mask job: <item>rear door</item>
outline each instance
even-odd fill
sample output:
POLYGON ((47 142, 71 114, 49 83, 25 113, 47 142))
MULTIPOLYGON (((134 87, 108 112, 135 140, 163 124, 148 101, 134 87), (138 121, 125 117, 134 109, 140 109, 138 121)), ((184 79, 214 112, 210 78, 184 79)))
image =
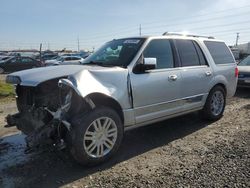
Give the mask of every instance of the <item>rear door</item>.
POLYGON ((149 42, 142 55, 142 57, 147 58, 157 58, 157 65, 156 69, 136 74, 132 72, 130 76, 132 88, 134 110, 135 110, 136 123, 141 123, 166 116, 177 112, 180 107, 178 104, 179 103, 181 76, 178 70, 175 66, 171 41, 166 39, 154 39, 149 42))
POLYGON ((204 102, 209 91, 209 86, 213 78, 212 74, 212 70, 209 66, 203 53, 200 47, 197 42, 192 40, 176 39, 175 44, 178 52, 180 63, 181 69, 180 67, 180 72, 182 77, 181 88, 181 96, 183 104, 183 110, 187 110, 203 106, 204 102))

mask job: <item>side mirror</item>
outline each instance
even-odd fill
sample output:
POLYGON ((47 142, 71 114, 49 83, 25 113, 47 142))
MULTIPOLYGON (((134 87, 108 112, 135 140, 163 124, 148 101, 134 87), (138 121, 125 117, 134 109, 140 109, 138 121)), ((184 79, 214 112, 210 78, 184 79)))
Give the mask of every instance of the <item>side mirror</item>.
POLYGON ((139 74, 144 73, 148 70, 151 70, 156 68, 157 66, 157 58, 146 58, 140 57, 140 58, 137 63, 133 70, 134 73, 139 74))
POLYGON ((157 59, 155 58, 144 58, 143 61, 143 69, 146 70, 151 70, 156 68, 157 64, 157 59))

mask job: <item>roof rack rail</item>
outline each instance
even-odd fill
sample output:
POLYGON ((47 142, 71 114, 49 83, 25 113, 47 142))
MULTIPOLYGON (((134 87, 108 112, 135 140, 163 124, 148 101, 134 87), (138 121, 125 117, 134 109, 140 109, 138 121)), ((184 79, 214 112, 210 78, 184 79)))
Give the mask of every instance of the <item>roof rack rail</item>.
POLYGON ((188 34, 183 33, 169 32, 165 32, 161 35, 167 36, 165 35, 172 36, 180 36, 195 37, 199 37, 211 39, 215 39, 215 37, 211 36, 204 36, 200 35, 188 34))

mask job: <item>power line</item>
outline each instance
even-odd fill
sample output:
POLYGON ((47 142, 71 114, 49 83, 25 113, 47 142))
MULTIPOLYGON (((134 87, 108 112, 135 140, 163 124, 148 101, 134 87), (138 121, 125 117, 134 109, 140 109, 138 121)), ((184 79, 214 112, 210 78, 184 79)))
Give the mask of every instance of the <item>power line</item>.
MULTIPOLYGON (((177 19, 177 21, 185 19, 183 20, 189 20, 191 18, 197 18, 197 16, 200 17, 210 15, 212 15, 225 12, 235 10, 246 8, 249 8, 250 6, 250 5, 247 5, 245 6, 235 8, 227 9, 224 10, 211 12, 203 14, 195 14, 197 15, 189 16, 188 18, 178 17, 164 20, 167 21, 175 22, 177 19)), ((128 31, 134 30, 136 29, 132 29, 130 28, 135 26, 130 26, 132 27, 125 27, 122 29, 118 31, 125 31, 123 32, 128 31)), ((146 25, 149 25, 153 23, 160 23, 163 21, 155 21, 153 22, 149 22, 143 23, 144 27, 146 25)), ((108 36, 106 35, 91 35, 95 37, 98 36, 108 36)))
MULTIPOLYGON (((187 28, 189 30, 203 30, 209 28, 215 28, 226 27, 230 26, 234 25, 233 26, 241 24, 248 23, 250 22, 250 20, 246 20, 246 21, 239 22, 235 22, 226 24, 215 25, 211 25, 199 27, 195 27, 187 28)), ((151 32, 149 33, 145 33, 148 34, 157 34, 155 33, 159 34, 159 32, 151 32)))
MULTIPOLYGON (((209 32, 214 34, 219 33, 225 33, 235 31, 235 32, 240 31, 250 30, 250 26, 249 28, 239 28, 233 29, 229 30, 231 29, 227 30, 229 29, 225 30, 215 31, 209 32)), ((204 33, 202 32, 199 34, 205 34, 206 36, 207 32, 205 33, 204 33)))
POLYGON ((211 12, 202 14, 198 14, 191 16, 187 17, 189 18, 184 17, 186 18, 181 17, 171 18, 164 20, 160 21, 156 21, 152 22, 142 23, 144 25, 155 23, 159 23, 163 21, 174 21, 182 19, 182 20, 184 19, 197 18, 197 16, 200 17, 204 16, 208 16, 216 14, 220 14, 221 13, 230 11, 235 10, 241 9, 248 8, 250 7, 250 5, 245 5, 245 6, 233 8, 223 10, 211 12))
MULTIPOLYGON (((181 20, 185 19, 183 20, 189 20, 191 18, 197 18, 197 16, 199 17, 203 16, 212 15, 225 12, 233 10, 241 9, 245 8, 249 8, 250 6, 250 5, 245 5, 247 6, 240 7, 229 9, 224 10, 220 11, 216 11, 204 14, 199 14, 192 16, 190 16, 187 18, 180 17, 172 19, 173 18, 165 20, 168 21, 169 21, 173 22, 177 20, 178 22, 181 18, 181 20)), ((94 35, 88 36, 88 38, 92 38, 92 36, 94 37, 93 38, 99 37, 100 36, 101 37, 117 35, 117 33, 110 34, 102 35, 104 34, 98 35, 99 34, 95 35, 94 35)), ((126 27, 122 30, 118 30, 121 31, 122 31, 122 33, 126 31, 133 31, 137 29, 133 28, 133 29, 130 27, 126 27)), ((157 21, 153 22, 143 23, 144 27, 146 25, 149 25, 153 23, 160 23, 163 21, 157 21)), ((246 11, 245 13, 247 13, 246 11)), ((240 15, 239 13, 238 15, 240 15)), ((133 25, 132 27, 134 27, 133 25)), ((147 28, 146 26, 145 28, 147 28)))
MULTIPOLYGON (((201 31, 206 30, 206 28, 218 28, 241 24, 248 23, 250 22, 249 20, 246 20, 246 21, 230 23, 226 24, 215 25, 211 25, 204 27, 192 27, 188 29, 198 30, 202 30, 201 31)), ((1 44, 5 43, 6 45, 11 46, 21 47, 25 47, 25 46, 29 48, 33 47, 33 45, 37 47, 39 44, 39 42, 35 43, 36 42, 1 42, 1 44)), ((210 32, 210 34, 213 33, 219 33, 223 34, 233 31, 237 32, 239 31, 242 33, 243 30, 249 30, 249 28, 238 28, 234 29, 220 30, 210 32)), ((49 43, 55 46, 58 46, 58 44, 63 44, 61 45, 70 48, 75 48, 75 50, 78 45, 77 45, 73 43, 53 42, 55 43, 49 43)), ((100 40, 99 42, 95 42, 98 40, 94 39, 96 40, 91 40, 91 42, 90 43, 82 42, 79 41, 79 45, 81 44, 85 44, 84 47, 94 46, 98 46, 100 44, 100 40), (90 45, 87 45, 88 44, 90 45)), ((158 31, 157 34, 159 33, 158 31)), ((152 35, 152 32, 151 33, 152 35)))
MULTIPOLYGON (((94 40, 99 39, 107 38, 109 36, 115 37, 113 36, 115 35, 124 35, 124 33, 122 32, 114 34, 102 35, 101 36, 103 37, 93 36, 93 39, 92 38, 91 40, 89 36, 88 39, 81 39, 85 44, 87 40, 92 42, 94 38, 94 40), (106 37, 104 37, 105 35, 106 37)), ((250 7, 250 5, 248 6, 241 7, 230 9, 229 9, 221 11, 217 11, 217 12, 217 14, 220 13, 225 12, 231 10, 240 9, 250 7)), ((189 24, 193 24, 202 22, 210 20, 218 19, 222 19, 221 18, 215 17, 216 18, 212 18, 198 21, 194 22, 188 22, 189 24)), ((126 31, 130 30, 131 31, 135 31, 135 29, 129 28, 127 28, 126 31)), ((168 26, 181 25, 180 22, 179 24, 174 24, 168 26)), ((216 13, 216 12, 210 12, 209 15, 213 14, 214 13, 216 13)), ((129 34, 135 33, 137 32, 132 32, 129 34)), ((207 15, 209 14, 202 14, 203 15, 207 15)), ((236 14, 239 15, 244 15, 242 14, 236 14)), ((159 26, 162 27, 166 27, 164 26, 159 26)), ((192 17, 187 18, 189 19, 192 17)), ((236 16, 235 13, 234 16, 236 16)), ((174 21, 173 18, 172 21, 174 21)), ((155 27, 158 28, 160 27, 155 27)), ((201 13, 200 15, 201 17, 201 13)), ((225 15, 224 17, 226 17, 225 15)), ((144 28, 146 28, 145 26, 144 28)), ((127 32, 126 34, 128 34, 127 32)), ((80 39, 78 40, 80 41, 80 39)), ((38 41, 37 43, 39 43, 38 41)), ((62 44, 64 44, 63 42, 62 44)), ((71 42, 70 44, 72 44, 71 42)), ((232 17, 232 14, 231 15, 232 17)))
POLYGON ((144 27, 144 29, 152 28, 159 27, 157 28, 161 27, 174 26, 181 25, 190 24, 188 25, 192 24, 203 23, 201 22, 209 21, 218 20, 226 18, 233 16, 234 17, 241 16, 246 14, 250 15, 250 12, 244 12, 246 13, 234 14, 223 16, 217 17, 206 19, 199 20, 195 21, 187 22, 182 22, 182 21, 181 19, 181 23, 170 24, 157 26, 144 27))

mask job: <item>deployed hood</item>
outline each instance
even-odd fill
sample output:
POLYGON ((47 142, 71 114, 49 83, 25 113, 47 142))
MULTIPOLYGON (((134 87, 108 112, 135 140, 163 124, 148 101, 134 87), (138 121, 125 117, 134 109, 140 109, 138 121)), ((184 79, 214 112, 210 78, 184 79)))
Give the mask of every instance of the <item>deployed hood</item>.
POLYGON ((97 70, 116 69, 121 69, 123 68, 114 67, 110 68, 106 67, 95 66, 77 65, 64 65, 60 66, 54 66, 38 68, 31 69, 12 73, 7 76, 6 81, 7 83, 18 84, 25 86, 36 86, 39 84, 48 80, 59 78, 76 75, 77 74, 81 74, 82 71, 93 71, 97 70))

